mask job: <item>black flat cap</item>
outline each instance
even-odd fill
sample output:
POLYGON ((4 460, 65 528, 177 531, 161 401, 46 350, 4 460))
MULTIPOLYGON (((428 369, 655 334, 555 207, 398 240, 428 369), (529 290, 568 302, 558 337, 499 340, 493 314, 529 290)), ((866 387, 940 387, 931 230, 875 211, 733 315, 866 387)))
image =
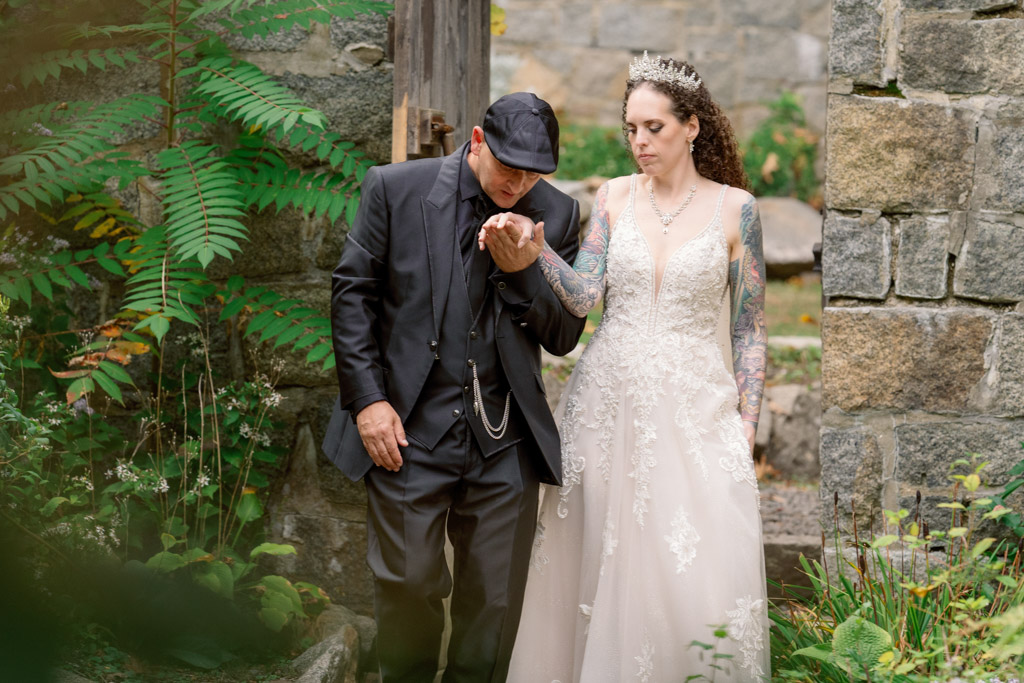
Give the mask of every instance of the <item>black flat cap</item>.
POLYGON ((502 163, 512 168, 545 174, 554 172, 557 168, 559 144, 559 129, 557 120, 549 104, 532 93, 518 92, 503 96, 494 102, 486 112, 483 123, 484 138, 492 154, 502 163))

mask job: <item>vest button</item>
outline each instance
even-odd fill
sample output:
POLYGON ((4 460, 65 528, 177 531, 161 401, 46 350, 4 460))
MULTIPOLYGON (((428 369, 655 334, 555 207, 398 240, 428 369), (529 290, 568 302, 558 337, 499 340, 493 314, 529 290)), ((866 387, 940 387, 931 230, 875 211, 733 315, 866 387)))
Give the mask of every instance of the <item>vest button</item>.
POLYGON ((458 409, 456 409, 452 411, 452 416, 457 418, 458 417, 461 415, 461 411, 458 409))
POLYGON ((437 350, 438 346, 438 342, 434 340, 433 340, 429 342, 429 346, 430 350, 435 351, 437 350))
POLYGON ((478 338, 478 334, 476 330, 472 330, 470 333, 470 338, 474 340, 478 338))
POLYGON ((497 285, 498 289, 503 290, 505 289, 507 285, 506 284, 505 282, 498 282, 497 285))
POLYGON ((471 359, 470 358, 467 362, 467 366, 472 368, 473 367, 475 366, 475 361, 471 359))

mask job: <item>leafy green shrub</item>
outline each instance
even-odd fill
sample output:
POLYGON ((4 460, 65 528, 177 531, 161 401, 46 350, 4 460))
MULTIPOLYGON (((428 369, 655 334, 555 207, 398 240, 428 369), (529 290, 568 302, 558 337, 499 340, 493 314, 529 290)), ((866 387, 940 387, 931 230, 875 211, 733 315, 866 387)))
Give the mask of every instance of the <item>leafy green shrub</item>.
MULTIPOLYGON (((371 162, 340 134, 326 129, 327 119, 255 66, 234 56, 225 39, 232 35, 254 38, 363 13, 387 13, 390 4, 369 0, 142 0, 132 5, 74 0, 0 2, 0 87, 6 100, 0 115, 0 492, 0 515, 29 549, 19 560, 40 578, 52 577, 53 601, 67 606, 67 619, 86 632, 98 613, 74 581, 57 581, 93 564, 129 583, 146 576, 137 597, 156 592, 171 603, 184 585, 203 591, 212 603, 237 604, 274 632, 295 635, 297 623, 324 607, 327 597, 318 587, 267 574, 259 560, 296 551, 290 546, 267 543, 262 522, 271 477, 285 451, 273 442, 271 417, 280 399, 273 368, 242 382, 223 377, 210 353, 210 331, 221 324, 278 347, 289 346, 326 370, 334 364, 327 313, 234 276, 216 282, 206 271, 214 259, 234 259, 248 239, 247 213, 291 206, 314 216, 352 219, 358 203, 359 184, 371 162), (161 92, 134 92, 113 101, 49 101, 50 85, 70 72, 128 71, 141 62, 161 66, 161 92), (75 324, 70 300, 93 296, 101 288, 121 304, 111 321, 84 329, 75 324), (155 220, 125 208, 116 192, 132 186, 155 197, 161 210, 155 220), (77 249, 47 233, 49 224, 76 235, 77 249), (316 159, 316 171, 293 167, 295 158, 316 159), (147 129, 159 135, 123 148, 147 129), (49 43, 43 52, 32 41, 49 43)), ((201 666, 216 666, 231 654, 187 638, 168 638, 158 651, 201 666)), ((125 627, 129 614, 111 617, 125 627)))
POLYGON ((612 177, 628 175, 636 170, 630 151, 624 142, 621 129, 582 124, 568 123, 560 127, 560 140, 559 161, 556 177, 564 179, 583 179, 591 176, 612 177))
POLYGON ((756 196, 790 196, 806 201, 814 200, 819 191, 819 184, 815 176, 814 166, 817 153, 818 137, 807 128, 805 116, 797 95, 786 91, 775 101, 768 104, 770 115, 760 123, 747 141, 741 145, 745 170, 750 179, 752 191, 756 196))
MULTIPOLYGON (((1010 681, 1024 663, 1024 574, 1018 545, 990 537, 976 539, 980 522, 1005 519, 1014 512, 988 496, 978 497, 984 463, 974 457, 957 461, 952 468, 969 467, 968 474, 955 474, 951 502, 940 505, 950 510, 950 527, 944 531, 928 529, 928 525, 907 510, 887 511, 885 532, 866 543, 854 532, 855 561, 845 557, 837 520, 834 536, 834 567, 800 558, 813 586, 810 596, 793 595, 782 604, 772 605, 772 669, 777 680, 814 682, 889 681, 896 683, 922 683, 934 681, 1010 681)), ((1024 471, 1024 460, 1014 471, 1024 471)))

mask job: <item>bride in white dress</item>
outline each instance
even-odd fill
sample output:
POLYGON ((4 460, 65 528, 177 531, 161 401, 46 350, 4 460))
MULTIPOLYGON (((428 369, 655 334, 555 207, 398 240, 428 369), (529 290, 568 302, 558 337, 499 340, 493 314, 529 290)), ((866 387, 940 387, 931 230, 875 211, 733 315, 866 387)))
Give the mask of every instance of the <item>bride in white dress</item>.
MULTIPOLYGON (((624 132, 642 174, 613 179, 600 188, 574 271, 543 245, 543 226, 523 226, 519 247, 537 251, 546 277, 570 311, 582 316, 604 297, 603 319, 571 376, 558 409, 563 457, 563 485, 544 490, 522 617, 508 680, 525 683, 680 682, 688 680, 767 681, 769 676, 768 627, 758 490, 751 456, 765 373, 764 278, 760 221, 753 196, 741 189, 746 183, 731 127, 689 64, 647 57, 632 64, 625 97, 624 132), (730 306, 733 372, 728 371, 715 335, 722 306, 730 306)), ((516 240, 517 230, 498 229, 495 218, 482 231, 485 240, 516 240)))

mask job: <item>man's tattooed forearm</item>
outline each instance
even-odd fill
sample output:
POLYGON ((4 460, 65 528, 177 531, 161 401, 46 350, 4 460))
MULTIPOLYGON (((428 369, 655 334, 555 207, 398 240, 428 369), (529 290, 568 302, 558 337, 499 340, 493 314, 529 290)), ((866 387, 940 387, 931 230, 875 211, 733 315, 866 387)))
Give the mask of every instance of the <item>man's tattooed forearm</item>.
POLYGON ((606 254, 610 229, 607 206, 608 184, 604 183, 597 193, 588 229, 581 245, 574 265, 570 267, 551 247, 546 245, 538 262, 546 279, 567 310, 579 317, 586 315, 597 303, 603 294, 606 263, 606 254))
POLYGON ((751 198, 742 208, 740 224, 741 251, 739 257, 730 262, 731 311, 732 346, 735 378, 739 394, 739 409, 743 420, 757 423, 760 411, 766 370, 767 338, 764 315, 765 285, 766 280, 763 256, 763 244, 761 224, 755 200, 751 198))

